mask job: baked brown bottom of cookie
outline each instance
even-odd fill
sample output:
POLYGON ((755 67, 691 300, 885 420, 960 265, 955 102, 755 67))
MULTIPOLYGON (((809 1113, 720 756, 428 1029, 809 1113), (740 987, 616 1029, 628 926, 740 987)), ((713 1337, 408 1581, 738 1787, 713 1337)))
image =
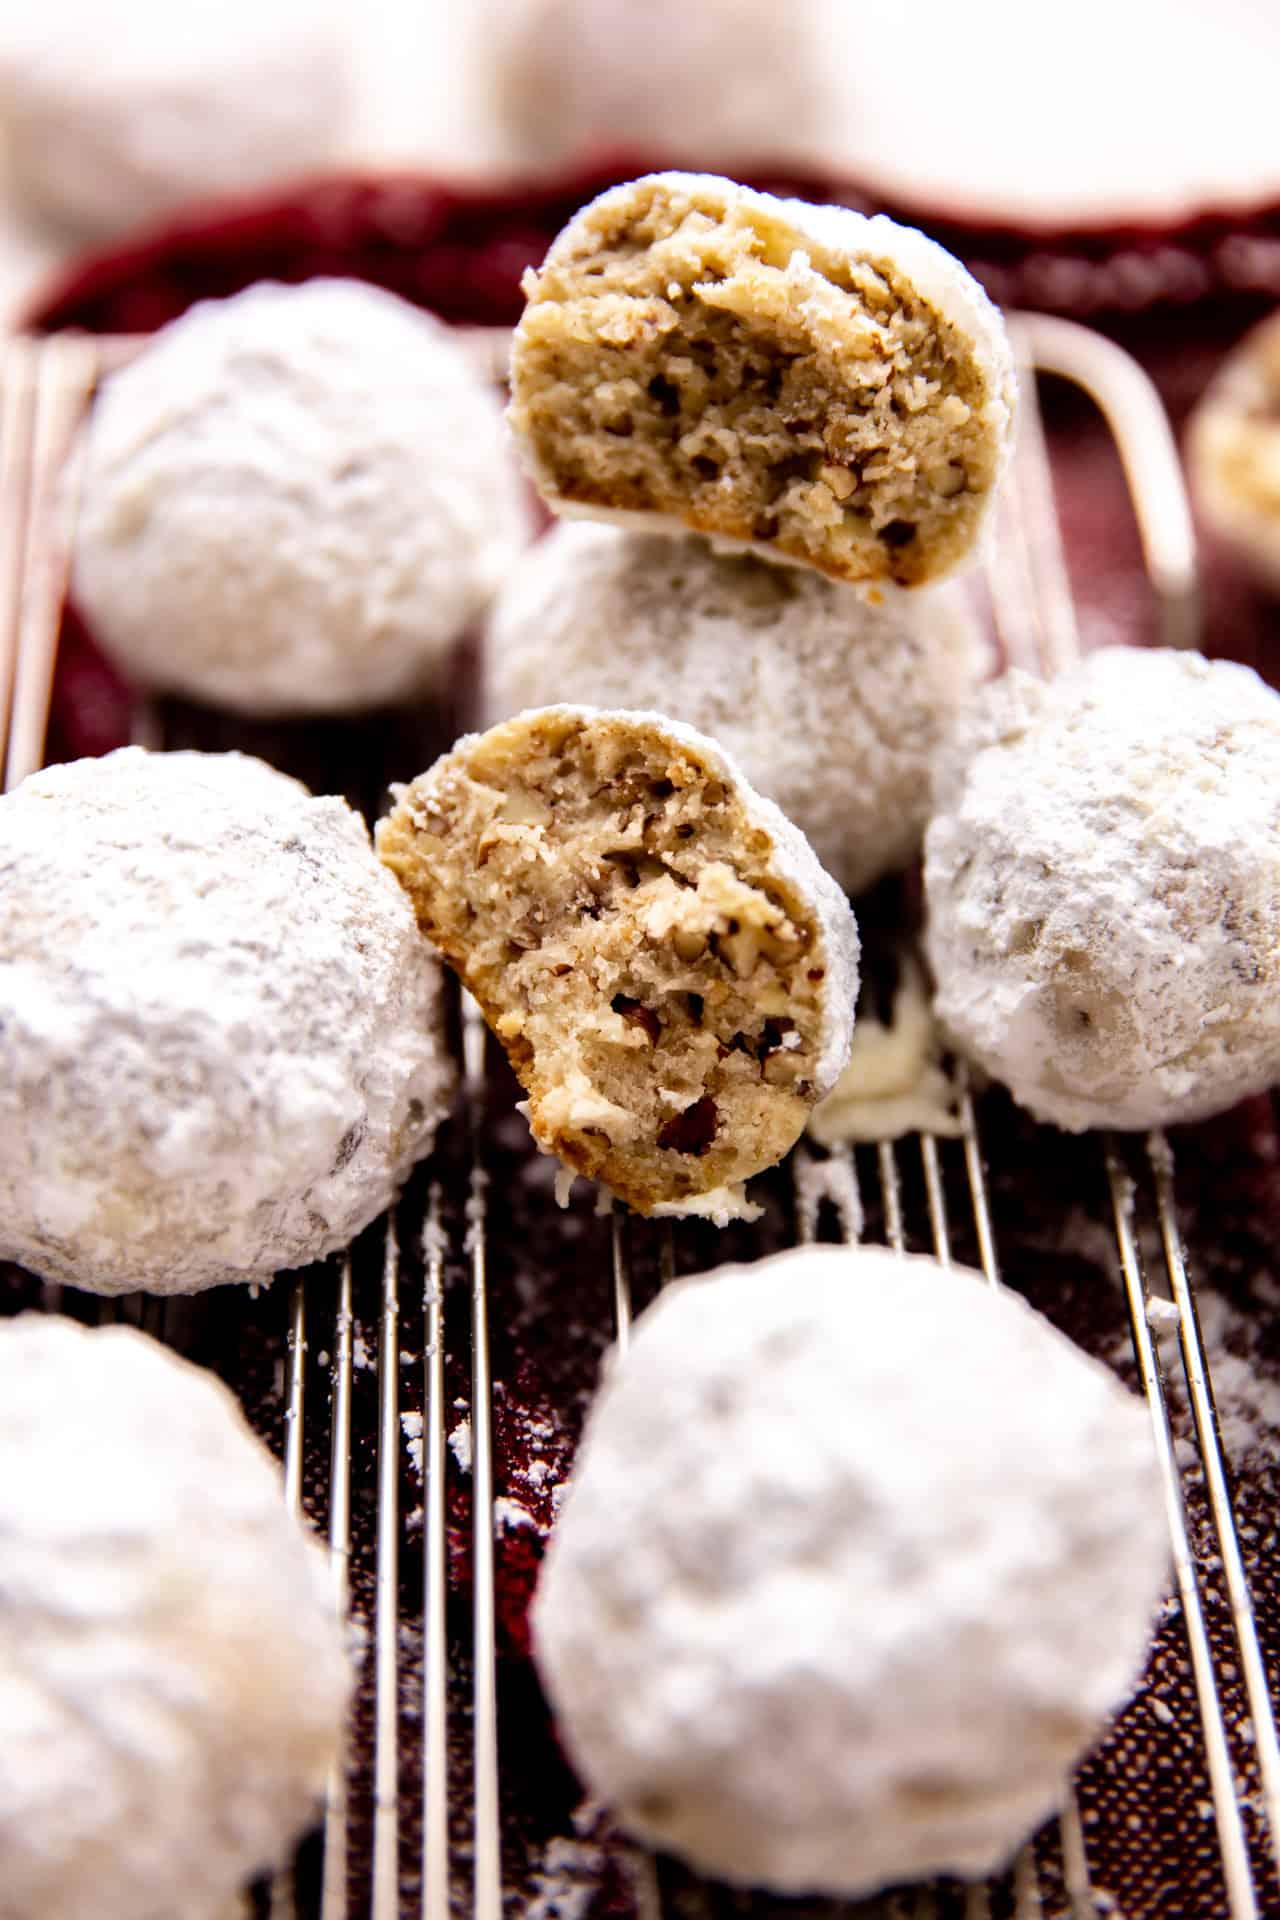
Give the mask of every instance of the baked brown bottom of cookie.
POLYGON ((421 926, 474 994, 528 1092, 530 1121, 536 1140, 572 1168, 601 1181, 641 1213, 727 1188, 779 1159, 799 1136, 815 1096, 814 1077, 822 1040, 825 951, 815 910, 775 868, 773 840, 753 819, 716 764, 641 716, 552 711, 518 716, 460 749, 410 788, 378 831, 379 852, 411 896, 421 926))
POLYGON ((529 446, 540 482, 554 499, 600 510, 669 516, 700 532, 762 544, 838 578, 918 584, 946 572, 971 547, 999 453, 982 413, 986 386, 965 340, 888 267, 853 262, 753 207, 715 217, 643 181, 623 204, 595 210, 589 245, 543 270, 518 332, 513 361, 512 425, 529 446))

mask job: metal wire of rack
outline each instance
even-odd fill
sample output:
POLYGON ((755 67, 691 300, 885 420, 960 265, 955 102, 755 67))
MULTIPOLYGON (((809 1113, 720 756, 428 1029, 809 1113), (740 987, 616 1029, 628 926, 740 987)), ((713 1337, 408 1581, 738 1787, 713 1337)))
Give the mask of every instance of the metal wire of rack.
MULTIPOLYGON (((351 1601, 353 1554, 372 1552, 376 1577, 364 1627, 370 1643, 372 1726, 362 1743, 352 1729, 327 1791, 317 1892, 303 1896, 292 1868, 278 1875, 259 1903, 276 1920, 345 1918, 438 1920, 451 1912, 496 1920, 503 1914, 499 1696, 495 1680, 494 1403, 488 1304, 486 1036, 470 1003, 461 1021, 466 1198, 449 1229, 443 1175, 429 1168, 421 1213, 382 1221, 376 1436, 377 1497, 371 1516, 352 1499, 356 1349, 352 1255, 291 1282, 282 1444, 285 1496, 293 1510, 324 1513, 339 1604, 351 1601), (460 1808, 448 1761, 459 1708, 451 1683, 446 1490, 453 1472, 447 1443, 445 1264, 461 1255, 470 1282, 471 1562, 466 1807, 460 1808), (403 1315, 420 1313, 423 1474, 420 1616, 405 1621, 400 1603, 401 1558, 411 1550, 399 1495, 403 1315), (401 1752, 406 1632, 412 1644, 421 1748, 411 1757, 401 1752), (303 1469, 307 1440, 327 1427, 324 1497, 308 1501, 303 1469), (331 1355, 327 1397, 308 1390, 307 1353, 322 1340, 331 1355), (350 1845, 356 1797, 371 1801, 367 1867, 350 1845), (420 1302, 405 1296, 407 1235, 422 1279, 420 1302), (406 1873, 402 1830, 421 1834, 416 1867, 406 1873)), ((1280 1870, 1280 1744, 1196 1304, 1192 1265, 1178 1229, 1174 1156, 1161 1133, 1141 1142, 1097 1142, 1136 1360, 1160 1460, 1177 1590, 1194 1678, 1227 1920, 1275 1913, 1267 1859, 1280 1870), (1188 1523, 1187 1466, 1174 1446, 1167 1356, 1151 1331, 1151 1316, 1173 1317, 1212 1534, 1210 1553, 1188 1523), (1205 1625, 1206 1588, 1216 1580, 1224 1590, 1251 1736, 1246 1749, 1224 1706, 1225 1670, 1205 1625), (1161 1259, 1144 1259, 1142 1222, 1153 1223, 1161 1259)), ((1081 650, 1036 396, 1035 372, 1056 374, 1080 386, 1104 413, 1125 466, 1149 572, 1171 642, 1187 643, 1196 633, 1195 549, 1175 449, 1154 389, 1120 349, 1068 322, 1016 315, 1012 327, 1024 367, 1022 425, 1013 475, 1003 497, 987 584, 1009 659, 1048 674, 1069 665, 1081 650)), ((8 341, 0 352, 0 759, 6 791, 42 761, 78 476, 74 432, 97 384, 137 343, 72 337, 8 341)), ((802 1145, 792 1159, 796 1236, 860 1239, 873 1212, 891 1248, 924 1243, 947 1265, 963 1229, 991 1286, 1001 1285, 996 1228, 975 1099, 963 1091, 957 1140, 926 1133, 869 1149, 838 1148, 822 1161, 802 1145), (918 1179, 924 1207, 908 1220, 907 1175, 918 1179)), ((1088 1835, 1073 1791, 1054 1830, 1027 1844, 1004 1884, 886 1896, 886 1914, 930 1920, 947 1906, 973 1920, 1006 1914, 1107 1920, 1117 1905, 1093 1883, 1088 1835)), ((626 1345, 634 1308, 635 1223, 615 1207, 609 1226, 608 1302, 616 1341, 626 1345)), ((648 1920, 666 1911, 711 1911, 707 1893, 667 1901, 668 1866, 637 1853, 630 1864, 634 1912, 648 1920)), ((679 1269, 679 1237, 667 1224, 652 1233, 659 1282, 679 1269)), ((168 1313, 159 1302, 102 1303, 163 1335, 168 1313)), ((491 371, 501 351, 492 336, 477 335, 474 350, 491 371)), ((142 715, 138 736, 162 745, 152 716, 142 715)))

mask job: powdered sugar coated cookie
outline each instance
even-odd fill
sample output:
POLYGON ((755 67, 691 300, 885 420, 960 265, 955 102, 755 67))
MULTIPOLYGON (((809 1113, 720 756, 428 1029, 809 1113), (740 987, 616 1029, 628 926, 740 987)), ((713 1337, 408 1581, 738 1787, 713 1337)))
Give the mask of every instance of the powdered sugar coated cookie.
POLYGON ((636 1325, 626 1356, 615 1357, 588 1423, 540 1579, 533 1617, 535 1653, 568 1750, 586 1783, 641 1837, 720 1877, 790 1892, 857 1893, 942 1871, 976 1875, 1004 1867, 1019 1843, 1062 1802, 1069 1771, 1135 1684, 1165 1574, 1168 1540, 1147 1416, 1141 1404, 1014 1296, 988 1288, 977 1275, 879 1249, 809 1247, 669 1286, 636 1325))
POLYGON ((0 1324, 0 1690, 6 1735, 0 1774, 0 1836, 5 1920, 128 1920, 178 1912, 192 1920, 225 1920, 233 1897, 248 1879, 282 1861, 314 1816, 337 1745, 348 1688, 347 1662, 324 1555, 286 1511, 279 1470, 223 1384, 130 1328, 87 1329, 66 1318, 28 1314, 0 1324))
POLYGON ((440 973, 400 893, 374 859, 366 827, 341 799, 320 799, 262 763, 236 755, 156 754, 126 748, 101 760, 70 763, 33 776, 0 802, 0 1254, 56 1280, 106 1293, 195 1291, 224 1281, 263 1281, 343 1246, 385 1206, 430 1141, 451 1095, 454 1074, 441 1040, 440 973))
POLYGON ((0 113, 8 175, 28 207, 89 238, 114 234, 199 196, 245 191, 324 166, 341 151, 353 108, 349 50, 339 9, 328 0, 189 0, 177 11, 147 0, 131 0, 106 16, 89 0, 48 0, 47 5, 8 8, 0 33, 0 113))
POLYGON ((74 594, 98 641, 126 673, 146 684, 249 713, 303 713, 368 708, 433 689, 465 629, 482 614, 530 530, 495 399, 442 325, 388 293, 357 282, 318 280, 296 287, 260 284, 228 300, 201 304, 165 329, 104 387, 90 415, 73 576, 74 594))
POLYGON ((937 984, 937 1015, 958 1045, 1038 1117, 1075 1131, 1094 1126, 1144 1128, 1209 1116, 1280 1078, 1280 698, 1248 668, 1187 653, 1119 648, 1097 652, 1080 668, 1048 686, 1018 673, 979 698, 969 719, 970 749, 944 770, 937 815, 926 832, 927 949, 937 984))

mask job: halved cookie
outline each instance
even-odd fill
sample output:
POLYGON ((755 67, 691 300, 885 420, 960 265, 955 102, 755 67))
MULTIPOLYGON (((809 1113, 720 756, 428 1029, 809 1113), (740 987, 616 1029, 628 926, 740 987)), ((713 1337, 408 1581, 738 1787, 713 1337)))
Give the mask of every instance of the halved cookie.
POLYGON ((858 933, 848 904, 795 827, 750 787, 710 738, 653 714, 561 706, 529 712, 464 741, 405 790, 377 833, 379 853, 410 895, 421 927, 473 992, 529 1094, 529 1118, 537 1141, 571 1168, 601 1181, 640 1211, 731 1213, 734 1184, 782 1158, 848 1057, 857 985, 858 933))
POLYGON ((538 485, 557 512, 654 520, 749 545, 849 581, 891 580, 912 586, 950 572, 971 555, 1010 443, 1014 366, 999 313, 961 265, 921 233, 844 208, 779 200, 709 175, 655 174, 610 190, 579 212, 554 243, 541 270, 525 276, 527 303, 513 346, 511 424, 538 485))

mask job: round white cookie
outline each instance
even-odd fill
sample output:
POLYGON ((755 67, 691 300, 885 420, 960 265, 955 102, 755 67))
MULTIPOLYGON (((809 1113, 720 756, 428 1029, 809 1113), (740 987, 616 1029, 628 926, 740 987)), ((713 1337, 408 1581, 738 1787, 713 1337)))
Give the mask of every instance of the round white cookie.
POLYGON ((546 171, 619 151, 706 166, 755 168, 770 161, 821 162, 835 137, 846 95, 841 66, 831 58, 832 40, 842 9, 830 0, 794 0, 784 9, 770 0, 649 0, 642 9, 625 0, 486 0, 480 11, 491 18, 477 62, 480 83, 513 166, 546 171))
POLYGON ((0 800, 0 1254, 52 1279, 106 1293, 195 1291, 225 1281, 261 1282, 343 1246, 387 1204, 414 1162, 427 1151, 454 1084, 441 1032, 439 971, 399 890, 374 858, 365 824, 338 798, 313 798, 299 783, 241 755, 147 754, 136 748, 45 770, 0 800))
POLYGON ((489 628, 486 671, 490 718, 564 701, 657 709, 714 737, 736 760, 749 780, 804 832, 823 864, 847 891, 856 892, 915 857, 928 816, 931 767, 952 726, 955 710, 980 683, 990 666, 990 649, 964 596, 951 587, 888 597, 878 606, 815 573, 715 552, 701 540, 630 534, 581 522, 560 525, 521 560, 495 607, 489 628))
POLYGON ((0 28, 0 120, 9 175, 16 193, 30 208, 87 238, 111 235, 199 196, 243 191, 323 166, 340 152, 353 109, 348 39, 335 5, 307 0, 191 0, 176 10, 148 0, 129 0, 106 15, 88 0, 50 0, 50 4, 9 8, 0 28))
POLYGON ((232 1894, 251 1877, 281 1861, 314 1815, 336 1747, 348 1689, 347 1660, 322 1553, 287 1514, 277 1465, 219 1381, 129 1328, 87 1329, 68 1319, 28 1314, 0 1324, 0 1559, 0 1850, 5 1920, 136 1920, 181 1913, 184 1920, 224 1920, 232 1894))
POLYGON ((264 714, 355 710, 403 699, 437 686, 459 638, 485 608, 530 532, 524 497, 506 446, 498 402, 443 326, 389 293, 357 282, 320 280, 295 287, 261 284, 225 301, 203 303, 161 331, 136 360, 109 379, 90 415, 74 564, 73 593, 97 640, 126 674, 147 685, 245 712, 264 714))
POLYGON ((937 985, 937 1014, 955 1042, 1033 1114, 1067 1129, 1152 1127, 1209 1116, 1280 1079, 1280 698, 1248 668, 1186 652, 1105 649, 1051 686, 1015 674, 980 698, 970 720, 972 758, 941 786, 938 812, 926 833, 927 950, 937 985))
POLYGON ((626 1358, 614 1358, 592 1413, 534 1599, 535 1654, 571 1757, 586 1783, 640 1836, 731 1882, 848 1895, 943 1871, 976 1876, 1002 1867, 1029 1832, 1063 1802, 1068 1772, 1135 1684, 1165 1574, 1166 1529, 1147 1417, 1140 1403, 1015 1296, 988 1288, 977 1275, 879 1249, 808 1247, 669 1287, 638 1323, 626 1358))

